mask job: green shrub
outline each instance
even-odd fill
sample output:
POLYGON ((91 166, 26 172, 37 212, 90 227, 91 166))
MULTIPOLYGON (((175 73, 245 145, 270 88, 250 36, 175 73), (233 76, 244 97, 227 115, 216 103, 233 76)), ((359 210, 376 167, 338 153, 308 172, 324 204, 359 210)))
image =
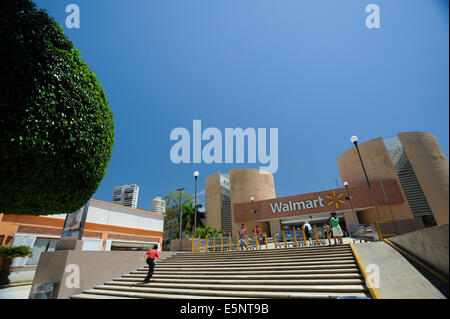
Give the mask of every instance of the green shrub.
POLYGON ((19 257, 31 257, 32 255, 32 250, 30 247, 26 246, 0 246, 0 259, 9 259, 19 257))
POLYGON ((106 96, 96 76, 88 67, 61 28, 45 10, 38 10, 30 0, 0 0, 0 72, 2 81, 0 87, 0 206, 0 212, 10 214, 48 215, 74 212, 83 206, 95 192, 103 178, 110 160, 114 139, 114 121, 106 96))

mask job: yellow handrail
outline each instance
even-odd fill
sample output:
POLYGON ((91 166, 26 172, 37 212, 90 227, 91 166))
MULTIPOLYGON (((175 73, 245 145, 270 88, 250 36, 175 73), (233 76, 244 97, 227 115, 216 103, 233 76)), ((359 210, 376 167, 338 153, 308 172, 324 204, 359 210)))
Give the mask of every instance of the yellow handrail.
POLYGON ((214 233, 213 238, 213 249, 214 253, 216 250, 216 246, 215 237, 216 237, 214 233))
POLYGON ((249 250, 249 243, 248 236, 248 232, 246 232, 246 249, 249 250))
POLYGON ((296 231, 295 227, 293 227, 293 231, 294 237, 295 247, 298 247, 298 243, 296 235, 296 231))
POLYGON ((379 226, 379 224, 395 224, 391 221, 387 221, 381 222, 382 221, 377 221, 375 222, 377 230, 380 240, 381 241, 385 240, 384 239, 384 237, 390 237, 398 235, 396 234, 382 234, 381 230, 379 226))
POLYGON ((199 245, 198 252, 201 252, 201 237, 200 234, 198 239, 199 241, 199 245))
POLYGON ((191 248, 191 252, 194 252, 194 237, 191 237, 191 241, 192 247, 191 248))
POLYGON ((221 234, 221 252, 223 252, 223 234, 221 234))
POLYGON ((314 228, 316 240, 317 245, 319 245, 318 233, 317 230, 316 225, 314 225, 314 228))
POLYGON ((257 232, 255 229, 254 233, 255 231, 255 241, 256 249, 258 249, 258 239, 257 232))
POLYGON ((237 245, 237 251, 239 251, 239 247, 240 243, 239 239, 239 235, 236 235, 237 245))
POLYGON ((326 230, 328 241, 329 241, 329 245, 331 245, 331 239, 330 232, 327 230, 329 229, 326 230))
POLYGON ((282 231, 283 239, 285 247, 286 249, 287 247, 286 236, 285 235, 284 228, 282 231))
POLYGON ((266 232, 264 233, 265 243, 266 249, 268 249, 267 239, 267 235, 266 232))
POLYGON ((229 234, 229 249, 231 252, 232 248, 232 242, 231 231, 229 234))
POLYGON ((208 252, 208 237, 206 234, 205 239, 205 251, 208 252))
POLYGON ((307 243, 305 233, 305 228, 306 227, 302 226, 302 231, 304 243, 305 248, 307 245, 307 243))
POLYGON ((277 234, 278 233, 274 232, 274 236, 275 248, 278 248, 277 238, 277 234))

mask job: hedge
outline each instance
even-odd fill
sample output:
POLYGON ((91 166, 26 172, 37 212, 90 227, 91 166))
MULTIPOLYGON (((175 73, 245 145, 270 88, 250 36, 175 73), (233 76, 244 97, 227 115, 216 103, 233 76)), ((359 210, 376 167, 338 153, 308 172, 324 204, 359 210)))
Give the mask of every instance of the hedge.
POLYGON ((32 250, 30 247, 26 246, 0 246, 0 259, 10 259, 18 257, 31 257, 32 255, 32 250))
POLYGON ((71 213, 82 207, 95 192, 104 176, 111 156, 114 139, 114 120, 106 96, 96 75, 91 71, 79 52, 64 33, 63 29, 45 10, 37 9, 35 4, 28 0, 0 0, 0 72, 1 76, 0 97, 0 213, 12 214, 45 215, 71 213))

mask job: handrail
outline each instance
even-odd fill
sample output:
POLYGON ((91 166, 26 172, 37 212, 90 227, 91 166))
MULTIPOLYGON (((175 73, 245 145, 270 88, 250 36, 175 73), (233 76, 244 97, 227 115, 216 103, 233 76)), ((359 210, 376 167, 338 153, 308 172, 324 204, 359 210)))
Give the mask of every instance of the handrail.
POLYGON ((383 241, 384 239, 384 237, 391 237, 399 235, 397 234, 383 234, 380 229, 379 224, 394 224, 395 227, 395 225, 393 221, 376 221, 375 223, 379 237, 380 241, 383 241))
POLYGON ((265 243, 266 249, 268 249, 267 239, 267 235, 266 232, 264 233, 265 243))
POLYGON ((396 245, 388 239, 384 239, 383 241, 387 243, 402 254, 406 255, 408 257, 420 265, 435 276, 448 285, 450 281, 435 270, 425 264, 407 252, 396 245))
POLYGON ((275 244, 275 248, 278 248, 277 236, 277 232, 274 232, 274 238, 275 244))
POLYGON ((318 237, 318 234, 317 229, 315 224, 314 227, 314 228, 316 240, 317 246, 319 246, 320 245, 318 237))
POLYGON ((302 231, 304 244, 305 248, 307 245, 306 237, 305 234, 305 228, 304 226, 300 227, 302 228, 302 231))
POLYGON ((293 229, 293 233, 294 237, 295 247, 298 247, 298 243, 296 234, 296 230, 294 226, 293 229))
POLYGON ((285 235, 284 228, 282 231, 283 239, 285 247, 286 249, 287 247, 286 236, 285 235))

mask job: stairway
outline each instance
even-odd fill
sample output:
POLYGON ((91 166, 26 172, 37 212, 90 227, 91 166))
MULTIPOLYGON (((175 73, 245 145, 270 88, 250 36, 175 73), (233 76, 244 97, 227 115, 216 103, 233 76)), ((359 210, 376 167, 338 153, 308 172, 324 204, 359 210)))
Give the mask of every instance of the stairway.
POLYGON ((353 255, 349 245, 326 246, 244 251, 197 253, 181 253, 156 263, 155 271, 150 283, 144 285, 142 282, 146 275, 148 267, 146 266, 87 290, 80 294, 72 296, 73 299, 146 298, 268 298, 336 298, 342 296, 348 296, 369 297, 368 291, 353 255))

